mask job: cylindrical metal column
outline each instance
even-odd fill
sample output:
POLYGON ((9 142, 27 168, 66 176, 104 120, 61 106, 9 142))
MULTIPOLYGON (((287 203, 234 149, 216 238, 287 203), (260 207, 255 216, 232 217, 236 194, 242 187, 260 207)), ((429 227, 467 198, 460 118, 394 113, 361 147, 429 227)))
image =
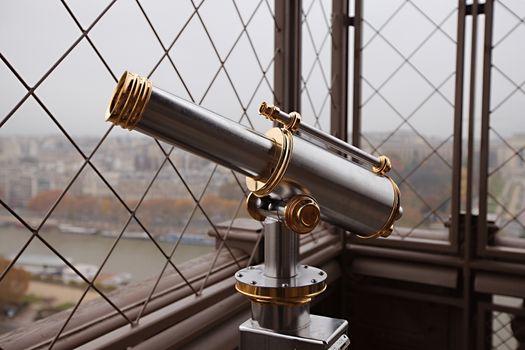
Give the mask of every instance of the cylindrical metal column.
POLYGON ((296 270, 299 252, 299 238, 298 234, 292 231, 283 223, 271 218, 267 218, 264 222, 264 242, 265 246, 264 250, 265 258, 265 276, 278 279, 288 279, 296 276, 296 270))
MULTIPOLYGON (((280 286, 282 288, 293 288, 296 280, 299 251, 299 235, 291 230, 282 222, 268 216, 263 223, 264 227, 265 252, 264 267, 264 278, 273 280, 273 284, 280 286)), ((300 329, 308 326, 310 321, 309 303, 301 303, 297 304, 289 303, 282 303, 262 302, 252 301, 251 305, 252 313, 252 320, 256 321, 261 327, 278 331, 291 331, 300 329)))
POLYGON ((310 304, 308 303, 295 305, 286 305, 266 303, 251 302, 252 320, 257 322, 259 326, 276 331, 296 331, 304 328, 308 326, 310 322, 310 304))

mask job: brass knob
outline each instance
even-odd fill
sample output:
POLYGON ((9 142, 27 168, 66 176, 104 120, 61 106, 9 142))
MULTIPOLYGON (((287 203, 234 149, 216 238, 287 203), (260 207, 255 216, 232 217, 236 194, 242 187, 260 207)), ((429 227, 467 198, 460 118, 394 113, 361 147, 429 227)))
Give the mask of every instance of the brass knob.
POLYGON ((311 232, 318 224, 320 220, 320 209, 314 198, 308 195, 296 195, 287 202, 284 212, 285 224, 296 233, 303 234, 311 232))
POLYGON ((378 175, 383 176, 391 170, 391 162, 389 158, 383 155, 379 157, 379 161, 380 161, 379 165, 373 167, 372 169, 374 173, 378 175))

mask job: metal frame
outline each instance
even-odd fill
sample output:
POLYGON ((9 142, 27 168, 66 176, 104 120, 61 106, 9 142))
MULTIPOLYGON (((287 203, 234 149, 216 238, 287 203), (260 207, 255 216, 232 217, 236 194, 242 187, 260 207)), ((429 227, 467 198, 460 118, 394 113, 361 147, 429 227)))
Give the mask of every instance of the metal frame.
MULTIPOLYGON (((511 295, 525 298, 525 290, 521 288, 525 270, 520 262, 525 261, 525 251, 522 247, 510 248, 490 244, 489 235, 497 229, 487 219, 488 173, 490 117, 490 100, 493 45, 494 0, 488 0, 482 3, 476 0, 469 4, 463 0, 459 0, 457 18, 456 71, 454 106, 454 128, 451 217, 450 222, 450 240, 441 244, 424 243, 413 240, 395 241, 387 240, 364 242, 351 238, 345 244, 351 272, 377 278, 386 278, 384 288, 362 282, 348 285, 361 297, 371 294, 371 299, 376 294, 393 295, 410 300, 424 300, 453 307, 461 312, 461 349, 486 349, 491 347, 486 342, 486 319, 485 314, 487 310, 500 310, 513 313, 523 313, 522 310, 493 305, 490 301, 491 294, 511 295), (390 280, 408 281, 424 284, 424 273, 432 275, 446 269, 457 274, 458 284, 451 288, 457 293, 444 297, 438 294, 422 293, 416 288, 385 287, 390 280), (479 216, 473 215, 474 201, 474 164, 478 155, 480 162, 479 179, 479 216), (475 126, 476 118, 481 113, 481 143, 479 155, 476 151, 475 140, 477 130, 475 126), (404 263, 413 264, 423 267, 423 272, 403 270, 404 263), (476 62, 480 57, 480 45, 483 49, 482 76, 478 75, 476 62), (463 123, 466 117, 467 126, 466 150, 463 150, 463 123), (478 43, 478 29, 482 20, 484 31, 483 43, 478 43), (482 94, 481 109, 477 104, 476 93, 480 85, 482 94), (466 179, 461 178, 461 168, 464 163, 468 169, 466 179), (461 213, 461 199, 466 203, 466 213, 461 213), (464 66, 467 54, 471 63, 468 69, 464 66), (504 280, 488 279, 484 276, 494 275, 504 280), (467 193, 462 199, 461 187, 466 187, 467 193), (465 54, 467 39, 470 46, 470 52, 465 54), (466 27, 466 18, 470 19, 468 33, 466 27), (463 116, 464 104, 467 108, 467 115, 463 116), (481 285, 491 287, 483 289, 481 285)), ((362 52, 360 42, 362 35, 358 19, 362 17, 362 1, 355 0, 355 14, 352 22, 354 26, 354 68, 353 143, 359 145, 360 132, 359 128, 361 124, 360 91, 362 52)))
MULTIPOLYGON (((453 153, 452 192, 451 215, 450 241, 452 246, 458 251, 459 247, 458 237, 459 235, 459 216, 461 205, 461 177, 462 155, 462 146, 463 142, 462 138, 463 104, 463 96, 464 74, 456 74, 455 94, 454 129, 454 138, 453 153)), ((456 51, 456 72, 464 72, 465 31, 466 5, 465 1, 459 1, 458 5, 457 39, 458 43, 456 51)))
POLYGON ((300 86, 301 80, 301 22, 302 0, 285 1, 275 0, 275 48, 276 54, 274 68, 274 81, 275 105, 283 110, 288 112, 301 110, 300 86))
POLYGON ((362 90, 362 82, 361 78, 362 72, 362 46, 363 32, 362 27, 363 23, 362 18, 363 4, 363 0, 355 0, 354 9, 354 14, 353 19, 350 23, 353 27, 354 31, 353 60, 353 83, 352 126, 352 144, 357 147, 361 147, 361 112, 362 90))
MULTIPOLYGON (((482 256, 501 258, 513 261, 525 262, 525 249, 521 246, 514 249, 509 247, 498 245, 497 238, 495 243, 489 238, 490 230, 487 226, 486 222, 489 192, 488 190, 490 141, 489 132, 491 129, 490 120, 493 106, 491 106, 492 71, 499 68, 493 64, 492 58, 495 46, 506 38, 500 39, 499 43, 494 43, 493 36, 495 18, 495 6, 496 0, 491 0, 486 2, 485 6, 486 19, 485 23, 483 60, 483 75, 482 98, 481 121, 480 167, 479 172, 480 181, 479 185, 480 201, 480 222, 478 235, 482 238, 479 243, 478 248, 478 252, 482 256)), ((516 91, 522 87, 517 86, 516 91)), ((502 238, 500 242, 505 241, 502 238)))
MULTIPOLYGON (((383 247, 402 248, 452 254, 457 253, 459 248, 457 239, 458 235, 461 177, 459 176, 461 163, 462 141, 461 131, 462 111, 461 106, 454 109, 453 158, 453 164, 451 174, 452 189, 451 198, 451 216, 449 240, 429 242, 416 239, 394 239, 366 241, 364 242, 351 236, 348 237, 350 243, 383 247)), ((354 28, 354 46, 353 55, 354 59, 353 74, 352 140, 352 145, 361 146, 362 136, 361 132, 362 104, 362 82, 364 78, 362 74, 363 34, 363 0, 354 0, 354 15, 347 22, 354 28)), ((456 61, 456 80, 455 103, 462 103, 463 99, 464 40, 465 12, 465 1, 458 1, 457 24, 456 61)), ((389 19, 387 23, 396 15, 394 14, 389 19)), ((398 12, 402 5, 395 11, 398 12)))
POLYGON ((332 43, 331 80, 332 84, 331 89, 331 112, 330 133, 340 139, 347 141, 348 137, 348 45, 348 27, 349 15, 348 0, 332 0, 332 43))
POLYGON ((508 248, 490 244, 489 239, 489 229, 487 225, 488 191, 489 163, 490 139, 489 134, 490 128, 492 75, 493 66, 492 61, 493 47, 494 6, 495 0, 487 0, 484 7, 485 11, 485 25, 483 59, 483 80, 482 91, 481 124, 480 163, 479 176, 480 180, 479 187, 479 196, 480 200, 479 207, 479 225, 478 236, 482 239, 478 242, 477 251, 480 256, 494 257, 517 261, 525 261, 525 250, 508 248))
MULTIPOLYGON (((490 99, 492 59, 492 49, 493 13, 494 1, 490 0, 483 4, 476 1, 470 4, 463 0, 459 0, 457 14, 456 70, 455 79, 453 149, 452 184, 449 240, 444 242, 423 242, 416 240, 381 240, 364 242, 351 238, 349 242, 384 247, 402 248, 471 256, 489 256, 522 261, 525 257, 525 251, 494 246, 489 246, 488 238, 489 230, 487 219, 488 174, 490 99), (478 232, 479 240, 473 245, 471 225, 471 214, 473 207, 473 191, 474 163, 477 156, 474 143, 476 130, 475 123, 477 113, 476 96, 478 81, 482 81, 481 130, 479 201, 478 232), (477 60, 479 56, 478 43, 478 18, 484 19, 483 72, 481 79, 477 77, 477 60), (466 17, 472 18, 469 34, 470 38, 469 69, 465 71, 466 17), (465 196, 466 228, 460 233, 461 191, 463 185, 468 190, 465 196), (463 107, 465 102, 467 107, 467 139, 466 158, 463 159, 463 107), (467 176, 464 182, 462 179, 461 172, 463 161, 467 163, 467 176), (468 73, 468 101, 464 96, 464 80, 468 73)), ((348 22, 354 27, 354 66, 352 124, 352 143, 359 146, 361 142, 361 110, 362 60, 362 27, 363 17, 361 0, 354 0, 355 14, 348 22)))

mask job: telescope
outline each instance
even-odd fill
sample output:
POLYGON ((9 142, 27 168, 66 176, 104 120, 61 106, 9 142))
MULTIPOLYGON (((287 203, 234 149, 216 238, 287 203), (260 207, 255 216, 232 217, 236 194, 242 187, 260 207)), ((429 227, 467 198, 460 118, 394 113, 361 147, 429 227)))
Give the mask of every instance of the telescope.
POLYGON ((299 235, 310 232, 323 220, 364 239, 387 237, 391 234, 394 222, 401 217, 400 192, 397 185, 387 174, 392 165, 386 156, 376 157, 302 122, 298 112, 287 113, 272 105, 262 102, 258 112, 276 126, 263 134, 234 122, 215 113, 157 88, 147 79, 125 71, 119 81, 111 99, 106 115, 108 121, 127 129, 146 134, 224 166, 245 176, 249 194, 246 202, 248 213, 263 224, 265 264, 243 268, 235 274, 236 290, 251 300, 252 317, 240 326, 240 349, 346 349, 350 343, 347 334, 348 321, 309 314, 311 299, 326 289, 326 273, 318 268, 298 264, 299 235))

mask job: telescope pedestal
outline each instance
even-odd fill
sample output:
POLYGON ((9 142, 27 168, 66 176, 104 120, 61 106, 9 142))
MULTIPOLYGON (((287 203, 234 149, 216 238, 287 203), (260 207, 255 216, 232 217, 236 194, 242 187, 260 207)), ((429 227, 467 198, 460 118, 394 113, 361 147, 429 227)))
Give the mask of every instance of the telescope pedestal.
POLYGON ((265 239, 265 264, 246 267, 236 273, 236 289, 251 300, 251 307, 252 317, 240 326, 241 341, 240 350, 310 349, 315 350, 319 349, 342 350, 347 348, 350 342, 346 335, 348 324, 346 320, 334 319, 310 314, 310 303, 311 299, 325 290, 326 286, 326 274, 323 270, 310 266, 297 264, 299 253, 299 241, 298 234, 288 228, 284 223, 268 216, 263 222, 265 239))

